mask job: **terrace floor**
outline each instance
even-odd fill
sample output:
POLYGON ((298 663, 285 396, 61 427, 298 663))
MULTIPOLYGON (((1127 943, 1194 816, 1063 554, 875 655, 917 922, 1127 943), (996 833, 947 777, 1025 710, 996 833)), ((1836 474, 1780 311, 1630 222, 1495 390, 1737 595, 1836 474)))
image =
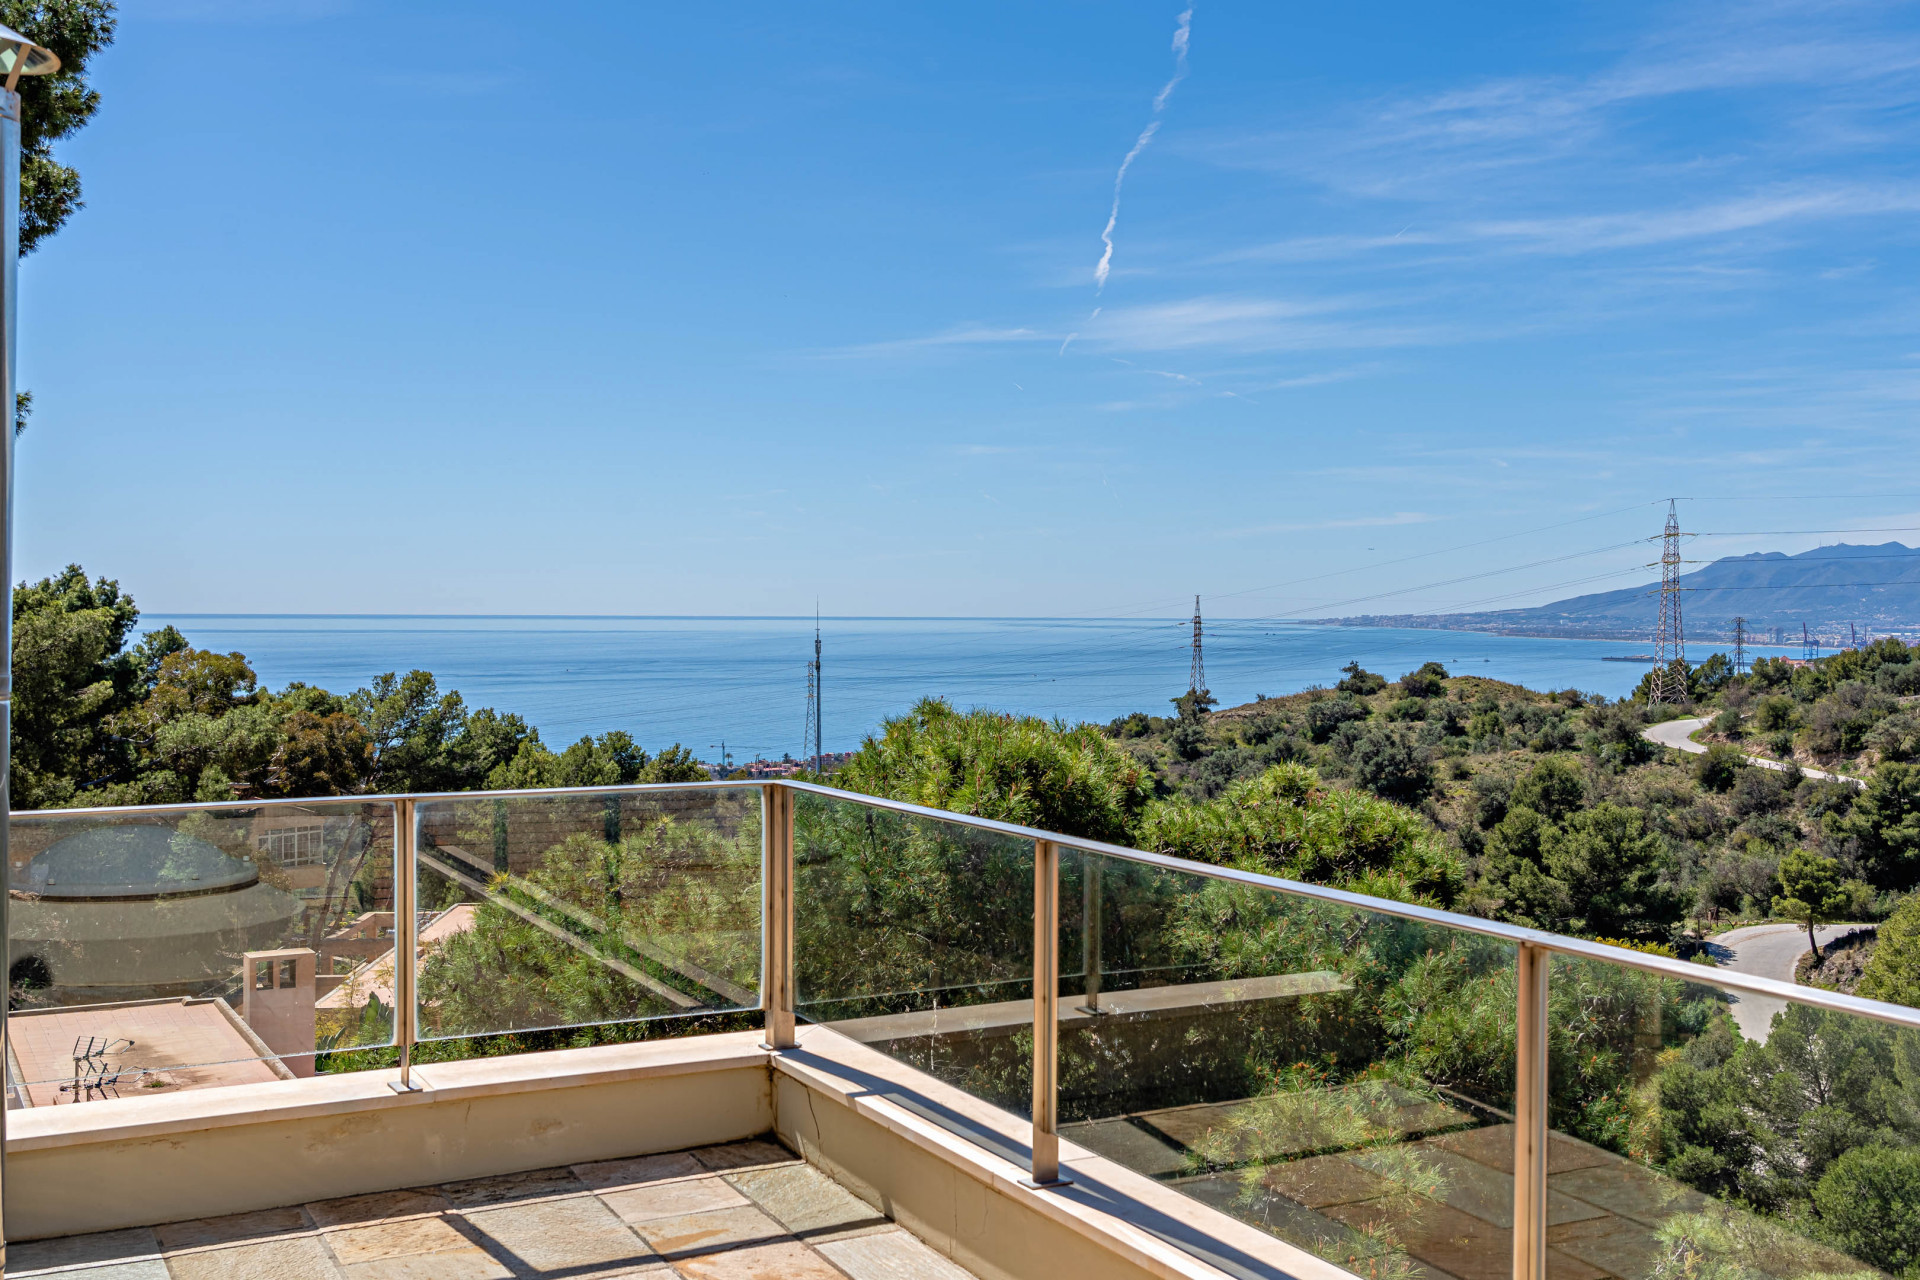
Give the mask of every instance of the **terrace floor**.
POLYGON ((970 1280, 970 1275, 777 1143, 758 1141, 364 1195, 217 1218, 11 1245, 7 1277, 59 1277, 74 1280, 505 1280, 518 1277, 646 1277, 671 1280, 970 1280))

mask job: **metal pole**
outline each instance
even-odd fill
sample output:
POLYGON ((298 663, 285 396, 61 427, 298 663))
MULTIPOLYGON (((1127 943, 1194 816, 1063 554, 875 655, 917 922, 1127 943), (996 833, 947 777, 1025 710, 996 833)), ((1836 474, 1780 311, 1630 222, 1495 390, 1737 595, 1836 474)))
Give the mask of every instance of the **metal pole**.
POLYGON ((766 1016, 765 1048, 776 1051, 792 1049, 797 1046, 793 957, 793 862, 794 792, 787 786, 771 782, 762 787, 763 815, 763 890, 761 1002, 766 1016))
POLYGON ((1515 1126, 1513 1280, 1546 1280, 1546 1204, 1548 1153, 1547 1061, 1549 952, 1530 943, 1521 943, 1516 960, 1518 1002, 1516 1082, 1514 1104, 1515 1126))
MULTIPOLYGON (((12 874, 10 855, 11 612, 14 444, 17 338, 17 278, 19 251, 19 187, 21 100, 10 84, 0 95, 0 206, 5 206, 0 225, 0 293, 0 404, 5 416, 0 421, 0 569, 10 600, 0 612, 0 645, 7 659, 0 666, 0 870, 9 884, 0 887, 0 933, 8 969, 5 998, 0 998, 0 1201, 4 1201, 4 1159, 6 1100, 11 1091, 4 1074, 8 1057, 6 1014, 11 992, 11 954, 7 905, 12 874)), ((0 1217, 0 1273, 5 1271, 5 1225, 0 1217)), ((24 62, 26 49, 16 48, 15 73, 24 62)))
POLYGON ((421 1091, 411 1078, 412 1055, 417 1036, 416 968, 417 964, 417 886, 415 853, 417 830, 416 802, 408 797, 395 800, 394 844, 395 856, 394 905, 395 912, 394 1029, 400 1056, 400 1079, 389 1083, 394 1091, 404 1093, 421 1091))
POLYGON ((1083 965, 1085 985, 1085 1001, 1080 1010, 1090 1014, 1100 1014, 1103 919, 1102 860, 1099 855, 1084 852, 1081 857, 1083 888, 1083 965))
POLYGON ((1060 1176, 1057 1119, 1058 939, 1058 845, 1046 840, 1034 841, 1034 912, 1032 1106, 1031 1177, 1023 1181, 1034 1187, 1060 1186, 1067 1181, 1060 1176))

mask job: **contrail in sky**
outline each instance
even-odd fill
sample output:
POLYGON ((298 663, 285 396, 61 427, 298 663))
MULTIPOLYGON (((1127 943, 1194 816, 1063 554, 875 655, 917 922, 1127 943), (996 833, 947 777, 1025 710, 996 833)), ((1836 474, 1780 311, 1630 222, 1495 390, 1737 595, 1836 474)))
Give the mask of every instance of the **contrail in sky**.
POLYGON ((1104 251, 1096 268, 1096 292, 1102 291, 1109 275, 1114 248, 1113 235, 1116 226, 1124 180, 1131 165, 1150 143, 1160 126, 1162 113, 1171 94, 1187 73, 1187 59, 1193 10, 1191 6, 1179 15, 1172 43, 1175 62, 1173 75, 1153 99, 1153 116, 1119 166, 1115 179, 1113 200, 1109 218, 1101 235, 1104 251))

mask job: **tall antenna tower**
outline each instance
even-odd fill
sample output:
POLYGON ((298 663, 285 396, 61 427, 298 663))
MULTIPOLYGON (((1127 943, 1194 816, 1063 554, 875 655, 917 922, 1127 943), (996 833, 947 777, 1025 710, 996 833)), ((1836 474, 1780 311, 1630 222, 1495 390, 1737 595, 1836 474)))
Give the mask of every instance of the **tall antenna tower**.
POLYGON ((1203 632, 1202 618, 1200 608, 1200 597, 1196 595, 1192 626, 1190 682, 1189 693, 1202 695, 1207 689, 1204 672, 1202 642, 1203 632))
POLYGON ((823 754, 821 749, 822 733, 820 696, 821 692, 821 639, 818 614, 816 610, 816 632, 813 657, 807 666, 807 716, 803 734, 802 751, 804 755, 810 745, 812 749, 812 768, 817 775, 821 770, 823 754))
POLYGON ((1742 616, 1734 618, 1734 647, 1733 662, 1735 674, 1744 674, 1746 669, 1745 647, 1746 643, 1746 619, 1742 616))
POLYGON ((1817 641, 1809 634, 1807 624, 1803 621, 1802 627, 1803 633, 1803 659, 1807 661, 1813 661, 1817 654, 1817 641))
POLYGON ((1654 664, 1649 696, 1649 703, 1682 703, 1689 699, 1685 676, 1673 670, 1676 662, 1683 668, 1686 661, 1679 580, 1681 563, 1680 540, 1683 536, 1679 528, 1675 501, 1670 498, 1668 515, 1662 538, 1660 608, 1658 625, 1654 641, 1654 664))

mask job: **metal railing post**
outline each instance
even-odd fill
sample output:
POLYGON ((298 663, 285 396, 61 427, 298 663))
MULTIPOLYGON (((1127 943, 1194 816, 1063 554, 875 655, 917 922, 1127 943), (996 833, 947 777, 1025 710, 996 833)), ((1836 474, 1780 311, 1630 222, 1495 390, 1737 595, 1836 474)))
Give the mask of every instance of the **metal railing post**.
POLYGON ((417 1036, 417 1002, 416 991, 418 936, 416 858, 417 817, 414 799, 407 797, 394 800, 394 845, 395 867, 394 892, 395 945, 394 984, 394 1034, 400 1057, 400 1079, 390 1082, 391 1089, 401 1093, 420 1091, 411 1074, 413 1052, 417 1036))
POLYGON ((1032 1097, 1031 1167, 1027 1185, 1042 1187, 1061 1185, 1057 1116, 1058 945, 1059 927, 1058 898, 1059 845, 1047 840, 1034 841, 1034 911, 1032 1097))
POLYGON ((793 954, 794 791, 783 784, 771 783, 762 786, 763 814, 763 886, 761 1003, 766 1016, 765 1048, 776 1051, 791 1049, 797 1046, 793 954))
POLYGON ((1515 1114, 1513 1280, 1546 1280, 1546 1202, 1548 1159, 1548 982, 1550 953, 1535 944, 1520 943, 1516 959, 1517 994, 1517 1053, 1514 1109, 1515 1114))
POLYGON ((1103 916, 1102 860, 1098 854, 1081 853, 1083 891, 1082 929, 1084 1001, 1080 1011, 1092 1014, 1100 1014, 1103 916))

